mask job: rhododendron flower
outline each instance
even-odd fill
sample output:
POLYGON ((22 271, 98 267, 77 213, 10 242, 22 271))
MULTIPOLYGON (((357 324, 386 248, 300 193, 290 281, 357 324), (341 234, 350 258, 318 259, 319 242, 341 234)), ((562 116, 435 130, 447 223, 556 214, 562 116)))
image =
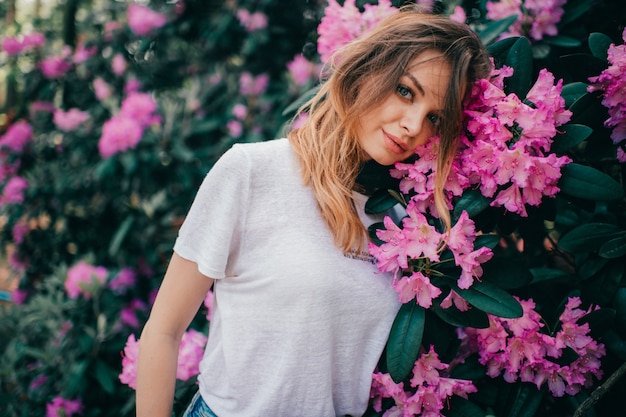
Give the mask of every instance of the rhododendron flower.
POLYGON ((114 74, 118 76, 122 76, 126 70, 127 66, 127 64, 125 59, 122 54, 117 54, 112 58, 111 63, 111 67, 114 74))
POLYGON ((560 323, 556 334, 547 334, 543 332, 544 324, 540 315, 536 312, 533 300, 519 300, 523 310, 523 316, 515 319, 506 319, 489 315, 490 326, 485 329, 466 328, 461 332, 463 357, 475 351, 479 356, 479 362, 487 367, 487 374, 491 377, 502 375, 507 382, 521 381, 534 383, 539 389, 546 381, 553 396, 559 397, 565 394, 575 395, 584 387, 592 386, 592 376, 601 379, 600 358, 605 355, 605 347, 591 337, 588 323, 578 324, 578 320, 593 309, 583 310, 579 309, 581 302, 578 297, 570 297, 563 312, 559 317, 560 323), (567 365, 560 365, 554 360, 561 357, 565 348, 569 348, 577 354, 577 358, 567 365))
POLYGON ((27 236, 31 229, 25 221, 16 222, 12 228, 12 239, 13 243, 17 244, 21 244, 26 236, 27 236))
POLYGON ((255 77, 251 73, 247 72, 243 72, 240 76, 239 81, 240 93, 243 95, 248 95, 257 96, 263 94, 266 90, 269 83, 269 75, 264 73, 260 74, 255 77))
POLYGON ((9 55, 16 55, 23 51, 24 47, 22 41, 16 37, 5 37, 2 41, 1 46, 2 50, 9 55))
POLYGON ((137 312, 147 311, 147 305, 142 301, 138 299, 134 299, 123 308, 120 313, 120 322, 125 325, 135 328, 137 328, 141 325, 137 316, 137 312))
POLYGON ((248 108, 244 105, 239 103, 235 105, 234 105, 232 110, 232 114, 238 119, 243 120, 247 117, 248 113, 248 108))
POLYGON ((355 4, 355 0, 346 0, 341 7, 336 0, 329 0, 320 23, 317 29, 318 36, 318 50, 322 62, 326 63, 337 50, 351 41, 366 33, 376 26, 381 20, 390 15, 395 13, 399 10, 392 6, 390 0, 379 0, 378 5, 364 4, 364 13, 361 13, 355 4))
POLYGON ((54 112, 53 120, 56 126, 61 130, 68 132, 75 130, 89 119, 89 113, 75 108, 65 111, 59 109, 54 112))
POLYGON ((317 69, 316 65, 310 61, 300 54, 299 54, 294 57, 294 59, 286 64, 288 70, 290 74, 296 85, 301 86, 306 85, 309 81, 315 77, 317 69))
POLYGON ((467 19, 467 16, 464 10, 461 6, 456 6, 453 11, 453 13, 449 16, 450 20, 455 21, 461 23, 465 23, 467 19))
POLYGON ((127 11, 128 25, 133 33, 139 36, 145 36, 149 34, 153 31, 165 25, 167 21, 167 15, 157 12, 146 6, 134 3, 129 5, 127 11))
POLYGON ((155 120, 155 116, 154 114, 157 109, 157 104, 152 95, 146 93, 132 92, 122 102, 120 112, 123 116, 134 120, 143 127, 147 126, 155 120))
POLYGON ((34 32, 20 37, 5 37, 0 45, 0 48, 5 51, 9 55, 15 55, 36 48, 43 46, 45 43, 45 37, 42 33, 34 32))
POLYGON ((87 47, 82 44, 77 46, 72 58, 72 62, 75 64, 80 64, 85 62, 97 53, 97 47, 87 47))
POLYGON ((112 94, 112 90, 110 86, 100 77, 96 77, 93 82, 93 86, 96 98, 101 101, 108 99, 112 94))
MULTIPOLYGON (((196 330, 191 329, 183 334, 179 349, 176 374, 176 378, 180 380, 187 380, 193 377, 199 373, 199 364, 203 356, 205 344, 208 338, 196 330)), ((136 339, 134 334, 130 334, 128 338, 125 346, 122 352, 122 371, 119 376, 120 381, 136 390, 136 380, 139 345, 140 341, 136 339)))
POLYGON ((233 138, 237 138, 241 136, 243 132, 243 126, 241 122, 237 120, 229 120, 226 125, 228 130, 229 135, 233 138))
POLYGON ((247 32, 252 32, 266 28, 268 24, 268 20, 267 16, 263 13, 258 11, 253 13, 246 9, 239 9, 236 14, 239 21, 244 28, 245 28, 247 32))
POLYGON ((10 178, 4 186, 2 194, 0 197, 0 204, 18 204, 24 202, 24 192, 28 187, 28 181, 22 177, 17 176, 10 178))
POLYGON ((82 402, 79 400, 69 400, 64 398, 60 396, 56 396, 52 401, 46 405, 46 417, 71 417, 82 412, 82 402))
POLYGON ((4 135, 0 136, 0 149, 5 147, 15 152, 22 152, 26 144, 30 142, 33 136, 33 131, 32 127, 28 122, 21 120, 11 125, 4 135))
POLYGON ((204 306, 207 310, 207 312, 205 316, 208 322, 209 321, 210 321, 212 317, 214 308, 215 296, 212 290, 209 290, 204 300, 203 304, 204 306))
MULTIPOLYGON (((606 127, 612 128, 611 136, 612 142, 618 145, 617 155, 619 162, 626 162, 626 49, 626 44, 617 45, 611 43, 607 52, 608 56, 609 66, 599 76, 588 78, 593 84, 588 87, 589 92, 598 91, 602 92, 602 104, 608 109, 609 117, 604 123, 606 127)), ((622 34, 622 38, 626 43, 626 28, 622 34)))
POLYGON ((389 375, 377 372, 373 376, 370 396, 373 400, 373 409, 378 412, 382 412, 382 398, 390 398, 394 400, 395 405, 382 414, 387 417, 396 416, 441 416, 441 411, 454 394, 467 399, 468 394, 476 392, 476 388, 471 381, 445 377, 449 365, 441 362, 432 345, 429 352, 422 354, 415 363, 413 370, 413 376, 410 380, 411 387, 415 389, 414 392, 405 390, 404 382, 395 383, 389 375))
POLYGON ((499 0, 499 1, 486 1, 487 16, 489 19, 496 20, 502 19, 510 16, 517 15, 517 20, 511 25, 507 31, 500 35, 500 39, 513 36, 526 36, 534 40, 541 40, 545 35, 554 36, 558 34, 557 24, 559 23, 564 13, 563 7, 568 0, 548 0, 544 1, 528 0, 499 0))
POLYGON ((39 64, 39 66, 44 76, 49 79, 54 79, 59 78, 66 74, 71 68, 71 64, 64 55, 60 56, 54 56, 43 59, 39 64))
POLYGON ((95 290, 100 287, 105 283, 108 273, 105 267, 89 265, 82 260, 68 270, 67 276, 65 282, 65 287, 68 297, 74 299, 81 295, 86 299, 90 299, 95 290))
POLYGON ((122 268, 118 273, 108 284, 108 287, 114 292, 118 294, 122 294, 129 288, 135 285, 137 278, 135 271, 130 268, 122 268))
POLYGON ((119 115, 111 118, 103 124, 102 133, 98 143, 99 152, 103 158, 107 158, 117 153, 136 147, 140 140, 143 134, 143 127, 134 119, 123 115, 119 115))

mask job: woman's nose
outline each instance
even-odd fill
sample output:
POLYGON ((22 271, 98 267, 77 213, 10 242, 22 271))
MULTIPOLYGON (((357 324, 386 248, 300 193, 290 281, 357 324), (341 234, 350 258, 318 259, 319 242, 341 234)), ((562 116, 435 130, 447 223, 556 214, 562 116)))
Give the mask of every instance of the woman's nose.
POLYGON ((406 112, 403 116, 400 122, 401 127, 406 133, 408 135, 413 137, 418 135, 420 133, 422 126, 422 118, 418 112, 420 111, 412 110, 406 112))

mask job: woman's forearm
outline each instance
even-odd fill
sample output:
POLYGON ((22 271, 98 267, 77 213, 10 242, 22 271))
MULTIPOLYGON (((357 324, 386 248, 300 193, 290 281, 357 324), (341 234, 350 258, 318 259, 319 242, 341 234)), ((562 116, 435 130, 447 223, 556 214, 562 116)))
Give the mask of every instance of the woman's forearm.
POLYGON ((174 394, 177 362, 180 340, 169 334, 155 331, 151 331, 148 323, 141 336, 140 340, 136 390, 136 403, 137 417, 171 417, 174 394))

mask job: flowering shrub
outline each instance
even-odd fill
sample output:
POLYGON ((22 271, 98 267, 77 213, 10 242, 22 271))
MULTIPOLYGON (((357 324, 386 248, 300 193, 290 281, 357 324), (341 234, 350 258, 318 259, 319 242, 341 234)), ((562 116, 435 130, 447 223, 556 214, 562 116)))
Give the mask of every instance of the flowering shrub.
MULTIPOLYGON (((405 2, 398 1, 293 2, 287 8, 279 1, 187 2, 68 2, 50 7, 50 15, 10 24, 0 37, 0 232, 10 272, 20 283, 0 321, 0 414, 12 417, 62 414, 80 416, 133 416, 133 386, 137 341, 165 267, 179 225, 204 174, 219 155, 236 141, 257 141, 281 137, 298 97, 317 84, 320 69, 335 49, 356 38, 405 2)), ((596 415, 610 415, 623 406, 626 323, 624 185, 621 131, 623 124, 620 69, 624 53, 621 1, 487 2, 419 0, 422 9, 467 22, 485 42, 494 61, 493 78, 476 83, 466 107, 465 132, 445 190, 454 225, 448 234, 441 225, 432 196, 436 141, 418 150, 414 160, 392 168, 393 179, 367 202, 367 211, 382 213, 400 201, 406 213, 373 227, 371 249, 382 271, 391 271, 402 305, 373 380, 371 406, 366 416, 429 415, 567 416, 593 408, 596 415), (606 395, 590 394, 602 384, 606 395)), ((181 345, 174 411, 182 409, 196 390, 195 379, 214 299, 210 293, 181 345)), ((0 2, 2 16, 13 16, 11 3, 0 2)))

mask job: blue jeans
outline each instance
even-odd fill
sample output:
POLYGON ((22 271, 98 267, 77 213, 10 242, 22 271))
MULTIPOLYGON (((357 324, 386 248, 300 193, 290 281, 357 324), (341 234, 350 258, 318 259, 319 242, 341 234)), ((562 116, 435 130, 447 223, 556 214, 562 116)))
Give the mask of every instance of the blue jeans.
POLYGON ((197 392, 182 417, 217 417, 204 401, 201 396, 199 392, 197 392))

